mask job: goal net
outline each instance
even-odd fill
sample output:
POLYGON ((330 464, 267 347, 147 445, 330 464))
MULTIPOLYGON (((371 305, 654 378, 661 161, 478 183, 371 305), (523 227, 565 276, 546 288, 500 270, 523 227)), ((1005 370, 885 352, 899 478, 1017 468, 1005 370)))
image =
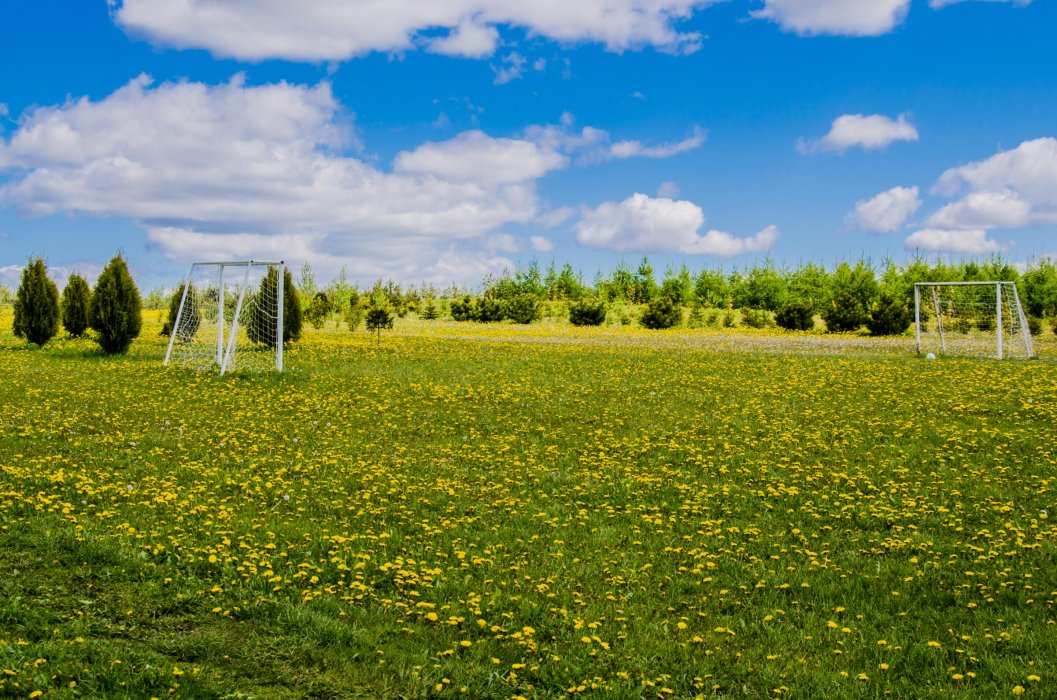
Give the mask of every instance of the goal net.
POLYGON ((283 324, 284 262, 243 261, 239 262, 194 262, 180 291, 181 299, 164 362, 195 369, 218 369, 221 374, 233 371, 281 371, 283 366, 283 324))
POLYGON ((915 317, 917 348, 919 353, 951 354, 1002 358, 1007 357, 1031 358, 1034 354, 1032 339, 1014 282, 989 281, 985 282, 923 282, 915 284, 915 317))

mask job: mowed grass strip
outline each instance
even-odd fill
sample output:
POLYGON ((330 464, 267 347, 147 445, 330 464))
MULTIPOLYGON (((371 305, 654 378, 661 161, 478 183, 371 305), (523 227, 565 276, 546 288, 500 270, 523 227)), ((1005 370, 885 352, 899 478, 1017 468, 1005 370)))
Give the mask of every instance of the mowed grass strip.
POLYGON ((1057 366, 1048 361, 919 360, 908 351, 825 353, 726 352, 724 335, 683 344, 612 333, 613 342, 572 329, 511 330, 421 325, 376 340, 361 333, 311 332, 288 352, 283 376, 218 376, 159 367, 164 345, 153 318, 128 357, 104 358, 86 341, 65 340, 31 351, 0 329, 0 695, 63 697, 227 696, 278 697, 688 697, 718 695, 749 697, 981 697, 1023 692, 1044 698, 1057 684, 1057 569, 1055 561, 1057 366))

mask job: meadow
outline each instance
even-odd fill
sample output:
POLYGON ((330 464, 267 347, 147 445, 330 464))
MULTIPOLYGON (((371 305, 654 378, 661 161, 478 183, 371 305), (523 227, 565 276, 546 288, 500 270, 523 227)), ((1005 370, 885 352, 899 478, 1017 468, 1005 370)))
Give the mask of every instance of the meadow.
POLYGON ((1052 334, 1039 342, 1037 360, 919 359, 910 340, 751 331, 489 326, 404 319, 380 338, 336 329, 309 332, 286 353, 287 373, 229 376, 160 367, 165 345, 154 313, 128 356, 103 357, 89 340, 60 340, 35 350, 11 336, 10 310, 0 323, 0 697, 393 698, 989 697, 1057 695, 1057 350, 1052 334))

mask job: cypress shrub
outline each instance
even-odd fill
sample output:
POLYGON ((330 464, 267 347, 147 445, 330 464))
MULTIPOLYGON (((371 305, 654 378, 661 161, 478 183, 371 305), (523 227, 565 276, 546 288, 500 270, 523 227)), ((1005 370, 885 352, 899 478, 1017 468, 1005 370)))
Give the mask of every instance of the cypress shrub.
POLYGON ((569 308, 569 320, 572 325, 579 326, 597 326, 601 325, 605 322, 607 311, 607 307, 605 302, 599 299, 594 301, 586 300, 578 302, 572 303, 569 308))
MULTIPOLYGON (((181 332, 179 340, 188 340, 196 334, 201 321, 201 315, 197 304, 192 302, 186 307, 180 319, 181 332)), ((169 299, 169 306, 166 319, 161 330, 160 335, 168 337, 172 334, 187 285, 184 283, 175 290, 169 299)), ((193 299, 196 289, 191 284, 188 294, 189 299, 193 299)))
POLYGON ((14 335, 37 345, 44 345, 58 332, 60 317, 60 302, 57 287, 47 275, 46 265, 40 257, 29 261, 23 270, 19 286, 15 295, 13 329, 14 335))
POLYGON ((142 304, 140 294, 122 256, 118 254, 106 266, 98 279, 95 292, 92 296, 89 317, 91 327, 97 332, 96 340, 105 354, 122 354, 126 352, 134 339, 140 334, 142 322, 142 304))
POLYGON ((809 330, 814 327, 813 310, 811 304, 803 301, 790 301, 785 304, 776 312, 775 319, 778 326, 787 330, 809 330))
POLYGON ((653 299, 648 305, 643 314, 640 322, 643 327, 655 330, 673 328, 682 322, 682 310, 669 296, 660 296, 653 299))
POLYGON ((91 297, 91 291, 86 280, 78 274, 72 274, 69 279, 63 291, 61 304, 62 310, 62 325, 72 337, 79 337, 83 336, 88 327, 88 319, 91 297))
MULTIPOLYGON (((252 318, 247 326, 247 334, 251 341, 275 348, 276 342, 274 327, 274 319, 277 315, 278 274, 277 269, 272 267, 261 281, 258 293, 258 301, 252 318), (272 304, 265 304, 265 300, 273 300, 272 304)), ((289 268, 284 267, 283 328, 283 339, 284 345, 289 342, 299 340, 302 332, 303 318, 300 300, 289 268)))

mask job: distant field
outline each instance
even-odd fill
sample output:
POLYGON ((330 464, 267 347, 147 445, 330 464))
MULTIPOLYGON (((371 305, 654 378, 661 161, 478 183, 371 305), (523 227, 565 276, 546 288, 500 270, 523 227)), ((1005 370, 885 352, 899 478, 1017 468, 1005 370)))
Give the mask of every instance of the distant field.
POLYGON ((60 697, 593 697, 936 697, 1055 696, 1057 671, 1057 350, 1049 333, 1035 362, 916 358, 911 341, 750 332, 577 329, 558 324, 519 327, 404 321, 378 341, 362 332, 313 331, 287 352, 283 376, 219 376, 161 368, 164 343, 153 315, 127 357, 104 358, 86 341, 61 340, 35 351, 11 337, 9 311, 0 324, 0 697, 60 697))

